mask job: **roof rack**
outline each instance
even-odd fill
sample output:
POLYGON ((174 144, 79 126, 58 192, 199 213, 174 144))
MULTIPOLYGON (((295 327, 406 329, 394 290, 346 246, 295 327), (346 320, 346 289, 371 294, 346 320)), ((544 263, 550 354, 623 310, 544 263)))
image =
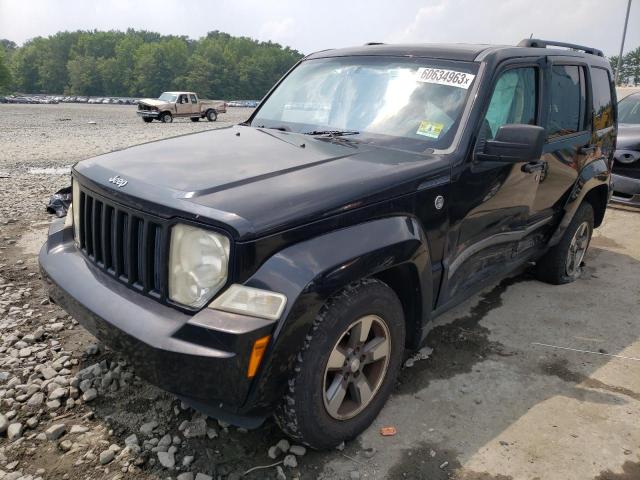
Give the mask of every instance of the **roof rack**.
POLYGON ((580 45, 576 44, 567 43, 548 40, 534 39, 530 38, 531 39, 524 39, 519 42, 517 46, 522 47, 545 48, 548 46, 560 47, 567 48, 575 50, 583 51, 589 54, 604 57, 604 55, 601 50, 590 47, 580 45))

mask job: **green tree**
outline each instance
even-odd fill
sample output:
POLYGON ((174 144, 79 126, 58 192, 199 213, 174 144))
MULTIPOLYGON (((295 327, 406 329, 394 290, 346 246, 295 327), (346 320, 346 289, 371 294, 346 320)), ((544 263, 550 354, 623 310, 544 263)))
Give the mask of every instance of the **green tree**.
MULTIPOLYGON (((622 61, 621 69, 618 81, 619 84, 624 85, 630 84, 636 86, 640 85, 640 47, 638 47, 623 56, 622 61)), ((617 70, 618 56, 613 56, 608 58, 615 75, 617 70)))
POLYGON ((66 93, 89 95, 102 95, 103 90, 100 75, 100 73, 97 68, 98 62, 94 56, 78 56, 68 61, 67 66, 69 77, 69 87, 66 93))
POLYGON ((0 47, 0 93, 4 93, 9 90, 12 82, 11 75, 4 56, 4 51, 0 47))

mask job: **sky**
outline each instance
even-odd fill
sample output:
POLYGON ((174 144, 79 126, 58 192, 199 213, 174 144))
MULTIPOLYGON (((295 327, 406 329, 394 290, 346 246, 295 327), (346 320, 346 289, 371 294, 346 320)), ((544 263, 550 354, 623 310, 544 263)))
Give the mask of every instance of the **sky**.
MULTIPOLYGON (((620 46, 627 0, 463 0, 324 0, 315 2, 295 0, 98 0, 0 0, 0 38, 7 38, 21 44, 30 38, 50 35, 62 30, 124 30, 128 28, 143 29, 198 38, 213 30, 220 30, 234 35, 274 41, 306 53, 324 49, 358 45, 373 41, 389 43, 422 43, 435 42, 513 44, 530 36, 593 46, 601 49, 609 56, 617 54, 620 46)), ((640 46, 640 0, 633 0, 624 51, 640 46)))

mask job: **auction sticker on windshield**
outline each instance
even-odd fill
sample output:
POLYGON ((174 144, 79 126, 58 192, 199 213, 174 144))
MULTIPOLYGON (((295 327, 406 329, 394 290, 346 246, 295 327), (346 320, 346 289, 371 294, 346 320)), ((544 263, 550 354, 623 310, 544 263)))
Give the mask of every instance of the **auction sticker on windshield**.
POLYGON ((458 71, 426 67, 418 68, 417 75, 417 81, 457 87, 459 88, 468 89, 476 75, 458 71))

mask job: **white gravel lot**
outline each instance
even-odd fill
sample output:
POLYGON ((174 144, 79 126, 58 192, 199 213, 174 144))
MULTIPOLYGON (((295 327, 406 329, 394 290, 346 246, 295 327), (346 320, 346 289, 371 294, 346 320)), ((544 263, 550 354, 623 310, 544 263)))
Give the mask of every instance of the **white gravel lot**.
POLYGON ((217 122, 200 121, 196 123, 187 119, 176 119, 170 124, 165 124, 155 121, 149 124, 144 123, 136 113, 137 106, 72 104, 43 105, 0 104, 0 170, 23 168, 65 166, 90 157, 142 143, 184 134, 218 128, 243 121, 250 115, 252 109, 244 108, 229 108, 228 112, 219 116, 217 122))

